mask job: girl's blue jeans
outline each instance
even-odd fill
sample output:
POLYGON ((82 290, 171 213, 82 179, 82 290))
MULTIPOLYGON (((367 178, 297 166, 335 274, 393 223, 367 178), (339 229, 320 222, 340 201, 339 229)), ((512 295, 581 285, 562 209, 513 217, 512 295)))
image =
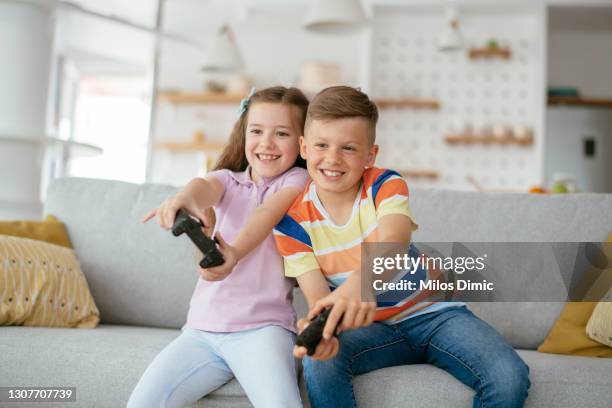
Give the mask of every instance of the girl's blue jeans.
MULTIPOLYGON (((325 361, 315 361, 308 357, 304 358, 304 369, 309 398, 313 408, 334 408, 357 407, 352 384, 353 376, 367 373, 381 368, 409 364, 432 364, 448 372, 460 381, 476 391, 472 407, 522 407, 526 398, 530 382, 528 377, 529 369, 511 346, 489 325, 474 315, 465 306, 448 308, 414 317, 393 325, 374 323, 368 327, 344 332, 339 334, 340 348, 335 358, 325 361)), ((406 406, 410 405, 410 394, 406 394, 406 406)))

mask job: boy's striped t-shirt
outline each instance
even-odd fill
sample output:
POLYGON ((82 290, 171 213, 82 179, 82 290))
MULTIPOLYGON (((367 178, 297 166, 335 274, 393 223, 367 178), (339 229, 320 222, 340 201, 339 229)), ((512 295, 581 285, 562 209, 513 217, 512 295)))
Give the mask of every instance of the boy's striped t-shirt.
MULTIPOLYGON (((285 274, 289 277, 296 277, 310 271, 320 269, 332 290, 342 284, 352 271, 361 269, 361 243, 366 242, 378 242, 378 221, 386 215, 395 214, 405 215, 411 219, 414 231, 418 228, 408 204, 409 192, 407 183, 396 171, 379 168, 368 168, 363 174, 360 189, 356 197, 351 216, 345 225, 336 225, 329 216, 316 194, 316 185, 311 181, 293 204, 279 224, 274 228, 274 236, 279 250, 284 259, 285 274)), ((432 305, 430 292, 416 290, 402 293, 398 300, 397 294, 377 293, 377 307, 376 320, 391 323, 400 321, 407 317, 432 305)), ((412 274, 402 272, 400 278, 417 282, 421 280, 430 278, 430 272, 421 267, 412 274)), ((418 252, 412 244, 408 251, 410 256, 418 256, 418 252)))

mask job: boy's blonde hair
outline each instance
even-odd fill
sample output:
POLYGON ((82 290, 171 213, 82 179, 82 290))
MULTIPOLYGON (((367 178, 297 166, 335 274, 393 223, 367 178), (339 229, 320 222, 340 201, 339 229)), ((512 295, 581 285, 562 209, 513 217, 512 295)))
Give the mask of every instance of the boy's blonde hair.
POLYGON ((310 103, 306 114, 305 135, 307 135, 310 124, 315 120, 330 120, 353 117, 359 117, 363 118, 367 121, 369 129, 368 136, 370 144, 374 144, 376 136, 376 126, 378 118, 378 110, 374 102, 364 93, 358 88, 354 88, 346 86, 333 86, 325 89, 319 92, 310 103))

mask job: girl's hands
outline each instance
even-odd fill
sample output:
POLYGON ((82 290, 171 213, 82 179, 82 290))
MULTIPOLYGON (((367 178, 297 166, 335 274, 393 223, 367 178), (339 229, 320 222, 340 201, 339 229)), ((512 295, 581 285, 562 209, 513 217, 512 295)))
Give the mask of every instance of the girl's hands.
POLYGON ((215 236, 218 241, 218 248, 224 259, 224 263, 215 267, 205 269, 198 267, 200 275, 204 280, 211 281, 219 281, 225 279, 232 271, 239 259, 236 249, 227 243, 218 231, 215 236))
MULTIPOLYGON (((201 209, 191 195, 180 192, 175 195, 163 201, 160 206, 148 212, 140 221, 144 223, 157 216, 157 221, 161 228, 168 230, 173 226, 178 210, 182 208, 187 210, 191 214, 199 219, 203 225, 203 230, 209 227, 209 221, 205 211, 201 209)), ((238 254, 235 248, 228 244, 218 232, 216 236, 219 244, 218 247, 224 259, 224 263, 216 267, 204 269, 198 266, 198 270, 202 279, 209 281, 219 281, 225 279, 232 271, 239 260, 238 254)))
MULTIPOLYGON (((339 349, 339 340, 335 337, 328 339, 322 338, 311 358, 317 360, 327 360, 335 357, 339 349)), ((293 353, 296 358, 304 358, 307 354, 307 349, 303 347, 294 346, 294 350, 293 353)), ((297 321, 298 333, 300 333, 307 327, 310 322, 307 318, 303 318, 297 321)))
POLYGON ((201 221, 205 228, 208 228, 209 221, 203 209, 198 206, 195 199, 191 196, 182 192, 180 192, 175 195, 163 201, 160 206, 150 211, 140 221, 144 223, 157 216, 157 221, 161 228, 168 230, 173 226, 178 210, 182 208, 186 209, 191 214, 196 217, 201 221))

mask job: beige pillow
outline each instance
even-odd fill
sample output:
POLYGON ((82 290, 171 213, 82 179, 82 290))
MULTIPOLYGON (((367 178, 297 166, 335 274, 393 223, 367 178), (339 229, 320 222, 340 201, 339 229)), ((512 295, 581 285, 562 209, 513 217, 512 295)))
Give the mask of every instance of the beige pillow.
POLYGON ((24 238, 0 235, 0 325, 12 325, 93 328, 99 323, 99 312, 95 304, 73 249, 40 241, 24 238))
POLYGON ((612 347, 612 288, 605 297, 605 298, 597 304, 587 324, 586 329, 587 334, 591 339, 608 346, 612 347))

